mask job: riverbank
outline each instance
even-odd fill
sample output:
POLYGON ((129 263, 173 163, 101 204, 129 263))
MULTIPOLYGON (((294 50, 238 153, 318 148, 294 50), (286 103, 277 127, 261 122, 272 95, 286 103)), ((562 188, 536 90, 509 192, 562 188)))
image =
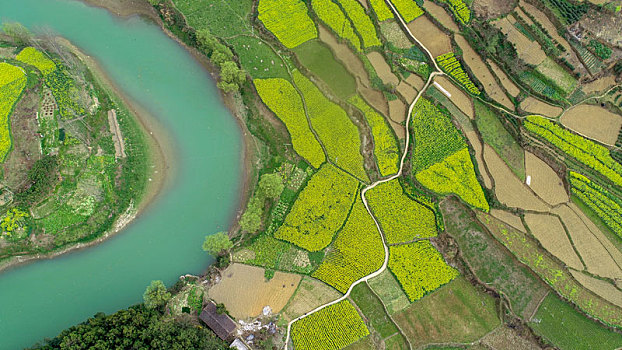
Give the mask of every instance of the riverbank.
POLYGON ((126 97, 107 75, 95 59, 86 54, 66 39, 57 36, 56 40, 69 51, 78 57, 91 73, 99 87, 121 108, 127 110, 141 133, 146 147, 147 160, 146 164, 148 181, 139 198, 134 198, 126 210, 113 223, 112 228, 90 241, 73 243, 50 252, 23 256, 14 256, 0 262, 0 273, 13 267, 38 260, 54 258, 64 254, 96 245, 122 231, 143 213, 157 198, 174 176, 175 165, 171 163, 175 158, 173 154, 173 145, 164 128, 158 123, 156 118, 149 115, 146 110, 126 97))
MULTIPOLYGON (((239 227, 238 222, 258 180, 258 174, 254 171, 255 165, 259 159, 259 152, 256 142, 247 127, 245 118, 246 108, 239 93, 225 94, 219 90, 220 99, 223 104, 230 112, 238 125, 243 142, 244 152, 241 157, 242 181, 239 194, 236 214, 229 226, 229 232, 236 232, 239 227)), ((121 17, 138 16, 152 21, 159 26, 166 35, 177 43, 193 57, 210 75, 215 84, 219 77, 219 70, 205 55, 195 48, 188 45, 169 30, 156 11, 147 0, 77 0, 91 6, 105 9, 111 13, 121 17)))

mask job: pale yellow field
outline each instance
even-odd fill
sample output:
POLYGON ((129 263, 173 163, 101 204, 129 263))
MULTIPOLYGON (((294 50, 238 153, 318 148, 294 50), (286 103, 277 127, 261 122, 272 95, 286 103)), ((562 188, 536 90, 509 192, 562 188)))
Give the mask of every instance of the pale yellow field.
POLYGON ((415 74, 410 74, 405 80, 406 82, 414 88, 419 91, 424 87, 425 83, 422 78, 415 74))
POLYGON ((469 143, 473 148, 475 152, 475 158, 481 175, 486 188, 491 189, 493 184, 492 185, 492 180, 489 175, 485 168, 485 163, 483 157, 483 150, 482 143, 477 133, 472 129, 470 130, 465 130, 464 133, 469 143))
POLYGON ((549 165, 533 154, 529 152, 525 152, 525 161, 526 175, 531 177, 531 182, 529 186, 539 197, 549 204, 552 205, 568 202, 569 197, 564 187, 562 180, 549 165))
POLYGON ((479 81, 483 84, 485 92, 494 100, 500 104, 513 111, 514 106, 494 78, 492 74, 488 69, 481 58, 463 37, 459 35, 455 35, 455 41, 463 52, 463 57, 464 61, 479 81))
POLYGON ((407 101, 413 101, 417 94, 417 91, 407 83, 405 81, 401 81, 395 90, 407 101))
POLYGON ((298 288, 293 296, 289 301, 285 307, 282 316, 288 321, 296 318, 312 310, 321 305, 336 299, 342 295, 339 292, 325 284, 317 280, 307 276, 304 276, 298 288))
POLYGON ((455 86, 451 80, 444 76, 440 76, 442 77, 437 77, 433 80, 437 83, 444 89, 451 94, 451 97, 449 98, 461 111, 472 119, 475 117, 472 100, 469 96, 465 94, 462 90, 455 86))
POLYGON ((611 75, 594 80, 593 82, 582 84, 582 90, 585 94, 589 94, 604 91, 612 87, 616 84, 615 77, 615 76, 611 75))
POLYGON ((622 292, 618 289, 612 284, 602 280, 598 279, 577 271, 570 270, 571 273, 576 280, 582 285, 604 299, 622 308, 622 292))
POLYGON ((385 97, 381 92, 365 86, 359 86, 358 90, 362 96, 369 104, 384 115, 389 115, 389 109, 388 104, 385 97))
POLYGON ((384 57, 379 53, 374 51, 367 54, 367 57, 371 63, 379 78, 386 84, 390 84, 394 86, 398 85, 399 81, 398 77, 392 73, 391 68, 387 63, 384 57))
POLYGON ((453 32, 459 32, 459 29, 457 25, 451 17, 445 10, 444 8, 436 4, 431 1, 424 1, 423 6, 424 10, 427 12, 443 26, 447 29, 453 32))
POLYGON ((413 34, 431 53, 435 57, 452 51, 451 42, 449 36, 442 31, 425 16, 421 16, 407 24, 408 27, 413 34))
POLYGON ((399 99, 391 101, 388 102, 389 108, 389 113, 390 119, 394 121, 395 122, 399 123, 403 122, 406 118, 407 108, 405 104, 401 101, 399 99))
POLYGON ((500 29, 503 33, 507 35, 508 40, 515 45, 518 56, 521 60, 528 64, 536 66, 540 64, 547 56, 537 41, 532 41, 519 31, 513 24, 517 21, 511 14, 506 17, 491 22, 494 26, 500 29))
POLYGON ((527 232, 524 226, 520 217, 510 212, 498 209, 491 209, 490 214, 500 220, 515 228, 524 232, 527 232))
POLYGON ((495 186, 495 193, 499 201, 509 207, 538 211, 548 211, 548 206, 527 188, 526 185, 517 178, 507 165, 489 145, 484 144, 484 159, 492 176, 495 186))
POLYGON ((403 49, 410 48, 413 44, 403 31, 398 23, 394 19, 390 19, 380 23, 381 32, 387 40, 397 47, 403 49))
POLYGON ((489 59, 488 58, 487 62, 491 67, 496 76, 498 77, 502 85, 507 91, 511 96, 516 97, 520 92, 520 90, 514 83, 496 63, 489 59))
POLYGON ((286 304, 298 286, 301 276, 299 275, 280 272, 275 272, 274 277, 270 281, 266 281, 264 274, 264 269, 258 267, 234 263, 223 272, 221 281, 209 289, 208 296, 218 303, 223 303, 232 316, 239 319, 244 319, 260 315, 265 306, 270 306, 274 313, 279 312, 286 304))
POLYGON ((562 124, 566 127, 578 133, 587 137, 598 141, 607 145, 614 146, 617 140, 618 135, 622 125, 622 116, 613 113, 602 107, 595 105, 586 105, 585 104, 571 108, 564 113, 561 119, 562 124))
POLYGON ((525 221, 528 227, 544 248, 563 262, 568 266, 578 270, 583 270, 584 268, 582 263, 578 256, 575 252, 562 224, 558 218, 547 214, 539 214, 525 213, 525 221))
POLYGON ((573 203, 569 203, 568 206, 580 219, 587 227, 590 231, 598 240, 605 248, 609 253, 609 254, 616 263, 617 265, 622 267, 622 252, 615 247, 611 242, 589 218, 573 203))
POLYGON ((520 7, 516 7, 515 10, 515 12, 518 17, 519 18, 526 22, 529 25, 534 25, 534 23, 523 11, 520 7))
POLYGON ((563 205, 554 209, 553 213, 557 214, 563 221, 568 229, 573 242, 576 249, 581 256, 586 265, 587 271, 602 277, 615 278, 622 278, 622 271, 616 262, 612 257, 609 252, 592 232, 588 228, 576 214, 567 206, 563 205))
POLYGON ((530 96, 521 102, 520 107, 527 112, 541 115, 549 117, 556 117, 562 112, 562 108, 548 104, 533 97, 530 96))

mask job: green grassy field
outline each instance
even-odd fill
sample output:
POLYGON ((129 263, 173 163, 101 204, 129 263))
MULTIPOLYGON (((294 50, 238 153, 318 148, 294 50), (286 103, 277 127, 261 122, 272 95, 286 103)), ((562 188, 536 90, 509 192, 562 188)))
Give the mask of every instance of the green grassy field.
POLYGON ((476 116, 476 124, 478 129, 482 136, 483 140, 495 150, 510 168, 523 182, 525 178, 524 155, 524 151, 510 133, 506 129, 498 118, 496 114, 480 101, 474 99, 474 104, 476 116))
POLYGON ((367 319, 368 319, 371 326, 379 333, 382 338, 387 338, 398 332, 396 325, 394 324, 386 313, 382 304, 366 283, 360 283, 352 289, 351 297, 367 319))
POLYGON ((586 318, 585 316, 578 312, 569 304, 563 301, 554 295, 549 295, 545 299, 532 320, 529 325, 538 334, 562 350, 575 350, 588 349, 592 350, 605 349, 610 350, 622 347, 622 334, 612 332, 599 324, 586 318))
POLYGON ((460 277, 442 287, 433 293, 414 303, 402 311, 394 315, 394 319, 409 339, 412 345, 416 347, 431 343, 440 343, 457 342, 461 343, 474 342, 498 326, 501 322, 497 316, 495 300, 486 294, 476 289, 464 277, 460 277))
POLYGON ((197 30, 207 28, 216 36, 224 37, 228 37, 239 34, 250 32, 250 25, 247 19, 251 12, 253 0, 239 0, 235 1, 219 0, 173 0, 174 4, 184 15, 189 25, 197 30))
POLYGON ((283 78, 291 81, 291 77, 287 71, 285 64, 273 50, 264 42, 256 37, 246 36, 238 36, 227 40, 233 47, 239 58, 241 66, 248 72, 253 79, 260 78, 283 78))
POLYGON ((346 69, 342 64, 335 59, 330 49, 318 40, 311 40, 299 46, 293 50, 301 63, 314 74, 327 84, 331 90, 331 92, 341 99, 346 100, 356 93, 356 82, 354 78, 346 69))
POLYGON ((368 281, 370 286, 386 306, 389 313, 393 314, 406 308, 410 303, 406 295, 393 275, 387 270, 386 270, 378 276, 368 281))

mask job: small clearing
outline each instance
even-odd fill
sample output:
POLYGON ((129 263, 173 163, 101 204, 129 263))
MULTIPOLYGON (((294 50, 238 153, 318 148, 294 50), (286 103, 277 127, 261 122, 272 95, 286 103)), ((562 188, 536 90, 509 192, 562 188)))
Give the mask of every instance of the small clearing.
POLYGON ((573 249, 573 247, 560 220, 556 217, 546 214, 537 214, 527 213, 525 216, 525 221, 531 232, 541 244, 544 248, 567 265, 577 270, 583 270, 583 264, 573 249))
POLYGON ((269 306, 274 314, 280 312, 294 293, 301 279, 300 275, 285 273, 277 271, 270 280, 266 281, 264 269, 253 266, 234 263, 223 272, 221 281, 209 289, 208 295, 218 303, 223 303, 232 316, 238 319, 260 316, 264 307, 269 306))
POLYGON ((403 102, 398 99, 387 102, 389 105, 389 115, 391 119, 395 122, 400 123, 405 121, 406 119, 406 112, 407 114, 406 106, 403 102))
POLYGON ((526 350, 540 350, 541 348, 535 339, 532 337, 527 329, 514 328, 507 325, 502 325, 484 337, 480 342, 484 345, 491 349, 503 349, 526 350))
POLYGON ((614 146, 618 138, 619 132, 622 126, 622 116, 611 112, 605 108, 595 105, 590 105, 584 104, 572 108, 566 111, 561 118, 561 123, 566 127, 582 135, 607 145, 614 146))
POLYGON ((114 143, 115 151, 115 158, 124 158, 126 157, 124 141, 122 133, 118 123, 117 117, 116 110, 113 109, 108 111, 108 119, 110 132, 112 133, 112 138, 114 143))

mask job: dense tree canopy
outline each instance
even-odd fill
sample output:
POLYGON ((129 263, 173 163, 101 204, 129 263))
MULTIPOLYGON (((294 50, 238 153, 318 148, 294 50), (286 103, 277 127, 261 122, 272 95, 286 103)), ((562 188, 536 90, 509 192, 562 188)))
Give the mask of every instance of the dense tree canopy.
POLYGON ((279 197, 284 188, 283 180, 281 176, 277 173, 271 173, 269 174, 265 174, 261 176, 259 183, 259 189, 264 196, 266 197, 275 199, 279 197))
POLYGON ((227 250, 231 249, 234 246, 230 239, 227 232, 220 232, 215 234, 206 236, 205 240, 202 247, 204 251, 205 251, 212 255, 218 255, 227 250))
POLYGON ((171 294, 167 290, 163 282, 159 280, 154 280, 146 289, 143 296, 146 308, 156 308, 165 304, 171 298, 171 294))

